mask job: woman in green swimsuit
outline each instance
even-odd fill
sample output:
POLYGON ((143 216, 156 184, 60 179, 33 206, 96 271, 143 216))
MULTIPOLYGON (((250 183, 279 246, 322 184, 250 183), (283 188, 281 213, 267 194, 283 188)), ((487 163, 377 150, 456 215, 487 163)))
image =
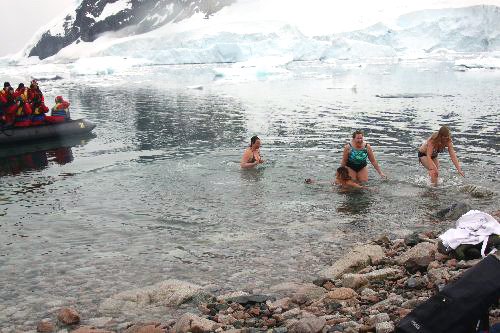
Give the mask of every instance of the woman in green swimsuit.
POLYGON ((368 181, 367 158, 369 160, 381 177, 385 178, 386 177, 379 167, 372 149, 370 145, 364 142, 364 131, 358 130, 352 134, 352 139, 350 143, 345 145, 341 165, 347 167, 349 174, 353 181, 365 182, 368 181))

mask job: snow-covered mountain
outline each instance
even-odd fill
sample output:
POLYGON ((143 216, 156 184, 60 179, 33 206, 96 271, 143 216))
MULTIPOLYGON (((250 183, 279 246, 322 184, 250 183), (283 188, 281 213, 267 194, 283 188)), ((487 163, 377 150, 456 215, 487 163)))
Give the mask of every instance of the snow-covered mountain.
POLYGON ((193 0, 187 1, 159 0, 83 0, 73 13, 69 13, 64 20, 44 33, 41 38, 29 52, 29 56, 37 56, 42 59, 52 56, 68 45, 81 42, 92 42, 105 32, 117 32, 116 36, 127 36, 141 34, 153 30, 171 22, 178 22, 190 17, 194 14, 201 13, 208 18, 226 5, 231 4, 235 0, 193 0))
POLYGON ((69 13, 63 20, 41 32, 41 38, 28 45, 23 53, 23 57, 34 56, 52 61, 70 62, 92 57, 123 57, 139 59, 144 63, 167 64, 241 62, 264 57, 281 57, 294 60, 326 60, 383 57, 424 57, 465 52, 485 52, 495 56, 500 56, 500 8, 497 0, 421 0, 417 2, 404 2, 393 0, 380 0, 375 3, 362 0, 352 0, 341 5, 325 0, 310 0, 307 4, 294 1, 272 0, 83 0, 73 13, 69 13))

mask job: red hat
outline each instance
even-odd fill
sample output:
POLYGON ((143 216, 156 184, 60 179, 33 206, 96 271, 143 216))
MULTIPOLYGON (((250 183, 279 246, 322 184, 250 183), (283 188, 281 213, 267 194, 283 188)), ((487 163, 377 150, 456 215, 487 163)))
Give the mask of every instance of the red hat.
POLYGON ((55 101, 56 103, 61 102, 63 102, 63 97, 61 96, 57 96, 55 99, 55 101))

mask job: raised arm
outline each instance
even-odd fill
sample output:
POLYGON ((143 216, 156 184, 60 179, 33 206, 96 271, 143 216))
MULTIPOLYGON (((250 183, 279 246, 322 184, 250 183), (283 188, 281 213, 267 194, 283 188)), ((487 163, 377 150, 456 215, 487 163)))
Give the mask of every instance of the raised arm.
POLYGON ((448 150, 450 157, 458 172, 458 173, 464 177, 465 177, 464 173, 461 168, 457 157, 451 139, 448 145, 448 150))
POLYGON ((369 159, 371 163, 374 167, 380 176, 384 178, 386 177, 384 173, 381 171, 380 167, 377 162, 375 156, 371 147, 371 145, 367 144, 368 159, 369 159))

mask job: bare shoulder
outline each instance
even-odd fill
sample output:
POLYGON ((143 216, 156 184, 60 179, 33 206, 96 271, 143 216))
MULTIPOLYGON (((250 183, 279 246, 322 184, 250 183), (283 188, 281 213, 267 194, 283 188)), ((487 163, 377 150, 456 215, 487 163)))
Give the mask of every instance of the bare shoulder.
POLYGON ((245 158, 247 156, 251 155, 251 149, 249 148, 245 148, 244 152, 243 153, 243 158, 245 158))

